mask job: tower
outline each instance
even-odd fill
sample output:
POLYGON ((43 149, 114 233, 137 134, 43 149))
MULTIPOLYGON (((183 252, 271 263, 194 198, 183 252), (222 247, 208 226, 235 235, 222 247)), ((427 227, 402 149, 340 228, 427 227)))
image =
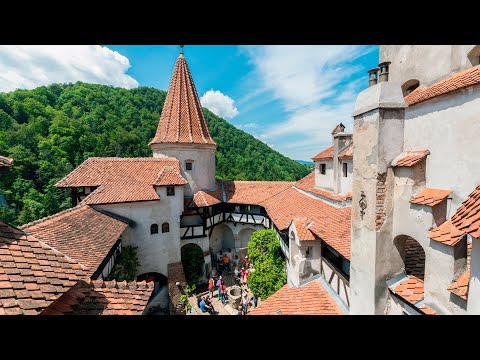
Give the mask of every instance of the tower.
POLYGON ((155 136, 149 144, 153 153, 153 157, 175 157, 180 161, 181 173, 189 183, 185 188, 185 195, 192 195, 200 190, 211 190, 215 188, 215 151, 217 146, 210 134, 194 83, 182 50, 176 61, 168 91, 155 136))

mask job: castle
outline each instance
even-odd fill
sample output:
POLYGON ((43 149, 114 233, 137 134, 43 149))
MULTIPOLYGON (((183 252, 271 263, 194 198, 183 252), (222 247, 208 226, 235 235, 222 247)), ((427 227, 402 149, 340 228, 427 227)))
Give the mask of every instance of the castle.
POLYGON ((122 289, 129 289, 125 307, 99 307, 98 313, 141 313, 152 294, 167 284, 172 314, 178 306, 181 286, 185 283, 182 264, 182 247, 200 247, 205 261, 204 276, 208 276, 218 253, 228 253, 235 263, 244 256, 251 234, 258 229, 272 228, 276 233, 287 262, 287 284, 255 309, 253 314, 479 314, 480 283, 480 163, 473 153, 480 128, 478 119, 480 100, 480 46, 381 46, 379 67, 369 71, 369 87, 358 95, 353 115, 353 134, 347 133, 341 121, 332 131, 332 145, 314 156, 315 171, 297 182, 221 181, 215 179, 215 142, 209 132, 195 86, 183 53, 177 59, 155 136, 150 143, 152 158, 89 158, 55 185, 71 189, 73 208, 15 229, 0 222, 0 240, 7 245, 0 258, 0 273, 8 291, 2 299, 13 306, 0 308, 1 313, 70 313, 84 313, 80 293, 90 295, 96 291, 109 300, 122 289), (136 283, 118 283, 105 281, 122 247, 128 245, 137 246, 140 264, 136 283), (50 253, 55 253, 55 261, 72 268, 73 274, 65 280, 44 276, 45 270, 53 267, 50 253), (16 265, 36 259, 35 252, 21 246, 34 243, 44 252, 30 270, 16 265), (136 297, 135 310, 129 307, 128 296, 136 297), (64 298, 73 297, 79 305, 73 308, 64 298), (15 290, 14 285, 23 286, 23 299, 15 290), (63 289, 55 286, 63 280, 63 289))

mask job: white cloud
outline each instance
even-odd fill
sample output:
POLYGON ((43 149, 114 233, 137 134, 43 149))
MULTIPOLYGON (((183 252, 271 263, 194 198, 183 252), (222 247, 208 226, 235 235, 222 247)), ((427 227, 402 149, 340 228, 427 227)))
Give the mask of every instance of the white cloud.
POLYGON ((224 94, 218 90, 215 91, 212 89, 204 93, 200 99, 202 106, 206 107, 215 114, 225 119, 231 119, 238 115, 239 113, 238 109, 234 105, 234 100, 228 96, 224 94))
POLYGON ((258 128, 258 124, 256 123, 248 123, 244 124, 240 124, 236 127, 243 130, 246 129, 254 129, 258 128))
POLYGON ((353 74, 364 69, 353 63, 355 60, 373 50, 371 46, 355 46, 343 45, 341 46, 248 46, 243 48, 254 68, 254 75, 257 79, 258 89, 253 89, 252 93, 268 93, 271 99, 280 101, 286 113, 286 119, 265 126, 261 135, 265 142, 275 143, 278 150, 294 159, 307 159, 331 144, 331 130, 341 121, 347 126, 347 131, 351 131, 352 115, 355 99, 361 87, 367 85, 367 77, 354 81, 348 81, 353 74))
POLYGON ((43 85, 54 83, 66 83, 79 81, 117 86, 117 87, 132 88, 138 87, 139 83, 125 72, 131 67, 128 58, 104 46, 94 45, 1 45, 0 50, 0 92, 12 91, 18 88, 31 89, 43 85))

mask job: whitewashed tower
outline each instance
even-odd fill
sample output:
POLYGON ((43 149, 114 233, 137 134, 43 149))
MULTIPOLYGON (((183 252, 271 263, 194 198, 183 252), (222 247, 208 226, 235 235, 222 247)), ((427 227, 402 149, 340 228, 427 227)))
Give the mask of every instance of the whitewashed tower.
POLYGON ((180 162, 182 175, 188 180, 189 184, 185 186, 185 195, 192 195, 200 190, 210 190, 215 188, 215 153, 217 145, 211 136, 193 80, 183 53, 183 48, 175 64, 170 84, 154 139, 149 144, 153 152, 153 157, 176 157, 180 162))

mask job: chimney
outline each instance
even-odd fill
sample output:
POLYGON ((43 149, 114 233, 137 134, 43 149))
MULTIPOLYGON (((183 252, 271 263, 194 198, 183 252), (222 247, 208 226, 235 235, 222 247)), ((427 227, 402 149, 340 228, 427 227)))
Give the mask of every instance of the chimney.
POLYGON ((340 193, 341 189, 340 182, 341 174, 341 170, 338 157, 340 153, 346 146, 352 142, 352 134, 345 133, 345 126, 341 123, 336 126, 332 132, 333 138, 333 189, 334 193, 340 193))
POLYGON ((388 82, 389 68, 389 64, 390 66, 391 62, 383 62, 378 65, 379 69, 380 67, 379 82, 388 82))
POLYGON ((378 80, 378 74, 379 68, 374 68, 368 71, 369 75, 369 87, 370 87, 377 84, 378 80))

